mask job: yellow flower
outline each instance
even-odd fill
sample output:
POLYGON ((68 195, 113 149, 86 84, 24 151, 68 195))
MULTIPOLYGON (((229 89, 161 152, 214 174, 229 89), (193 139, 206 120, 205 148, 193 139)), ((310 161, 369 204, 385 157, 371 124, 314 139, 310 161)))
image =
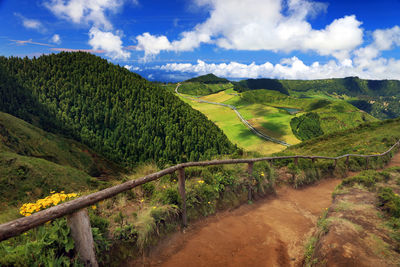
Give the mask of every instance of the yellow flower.
POLYGON ((92 209, 95 210, 97 209, 96 205, 91 206, 92 209))
POLYGON ((158 207, 154 206, 151 208, 155 209, 158 207))
POLYGON ((143 203, 144 201, 144 199, 141 199, 140 202, 143 203))
POLYGON ((208 200, 208 204, 211 204, 210 200, 209 202, 208 200))

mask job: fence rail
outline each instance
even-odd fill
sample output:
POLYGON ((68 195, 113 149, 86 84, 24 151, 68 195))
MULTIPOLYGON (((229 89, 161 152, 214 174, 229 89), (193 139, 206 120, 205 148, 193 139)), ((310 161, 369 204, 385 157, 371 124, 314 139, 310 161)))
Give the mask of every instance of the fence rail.
MULTIPOLYGON (((83 240, 77 240, 82 234, 81 228, 85 228, 87 232, 91 233, 89 220, 85 213, 81 213, 82 209, 92 205, 138 186, 158 179, 171 173, 178 172, 179 183, 179 190, 182 200, 182 215, 183 225, 187 226, 186 207, 185 176, 184 169, 189 167, 219 165, 232 164, 248 164, 248 174, 251 179, 253 168, 253 163, 261 161, 270 161, 284 159, 294 159, 294 163, 297 164, 299 159, 311 159, 313 162, 318 159, 331 160, 335 160, 335 167, 337 160, 345 158, 348 167, 350 157, 357 157, 366 158, 366 166, 368 169, 368 159, 374 157, 381 157, 386 155, 391 152, 394 148, 400 144, 400 139, 386 151, 380 154, 363 155, 361 154, 347 154, 335 157, 315 156, 305 156, 301 155, 289 156, 265 157, 248 159, 230 159, 182 163, 148 175, 138 179, 129 181, 64 203, 33 214, 30 216, 17 219, 0 225, 0 241, 19 235, 24 232, 50 221, 67 215, 72 234, 78 247, 91 248, 94 244, 80 244, 83 242, 87 242, 87 238, 83 240), (75 229, 80 229, 79 234, 74 233, 75 229)), ((97 266, 95 260, 87 258, 85 260, 90 266, 97 266)), ((249 190, 249 199, 251 199, 251 190, 249 190)), ((85 254, 83 251, 78 254, 85 254)))

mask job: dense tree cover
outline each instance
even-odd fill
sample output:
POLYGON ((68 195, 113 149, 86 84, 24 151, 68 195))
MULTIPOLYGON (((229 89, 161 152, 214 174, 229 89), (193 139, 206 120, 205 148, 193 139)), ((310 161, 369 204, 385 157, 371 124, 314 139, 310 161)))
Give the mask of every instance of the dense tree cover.
POLYGON ((305 114, 298 117, 295 117, 290 121, 290 125, 292 129, 293 134, 299 139, 303 141, 316 137, 317 137, 324 134, 324 133, 320 125, 320 118, 318 114, 313 112, 312 112, 305 114))
POLYGON ((211 73, 209 74, 208 74, 196 77, 185 81, 186 82, 199 82, 207 84, 225 83, 230 83, 230 81, 224 78, 217 77, 217 76, 211 73))
POLYGON ((280 92, 281 93, 286 95, 290 95, 287 89, 283 87, 279 80, 262 78, 263 79, 251 79, 243 80, 239 82, 234 82, 234 89, 239 92, 258 89, 266 89, 280 92))
POLYGON ((234 152, 235 148, 226 137, 223 132, 202 114, 181 101, 171 93, 120 66, 116 66, 99 57, 86 53, 62 53, 43 56, 31 59, 25 58, 10 58, 0 57, 0 93, 1 97, 0 109, 28 121, 37 120, 42 128, 60 132, 84 143, 96 151, 115 161, 130 164, 152 160, 161 164, 209 158, 214 155, 234 152))

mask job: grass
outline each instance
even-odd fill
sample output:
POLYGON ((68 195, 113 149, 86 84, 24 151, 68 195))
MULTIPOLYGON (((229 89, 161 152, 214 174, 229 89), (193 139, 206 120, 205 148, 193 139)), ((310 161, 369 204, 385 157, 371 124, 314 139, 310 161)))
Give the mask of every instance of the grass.
POLYGON ((248 151, 252 151, 257 152, 261 154, 266 155, 280 151, 284 149, 284 146, 267 141, 257 136, 246 127, 232 110, 226 107, 211 104, 201 103, 183 98, 180 98, 184 101, 190 104, 193 108, 198 110, 204 114, 219 127, 221 128, 231 142, 248 151))
POLYGON ((14 153, 6 152, 0 152, 0 210, 4 211, 11 208, 16 205, 21 205, 21 202, 39 198, 48 194, 51 190, 68 192, 81 191, 98 186, 98 181, 87 174, 77 169, 66 166, 59 165, 42 159, 32 157, 22 156, 14 153))
MULTIPOLYGON (((235 106, 242 115, 247 120, 256 128, 267 135, 286 142, 290 144, 297 144, 301 142, 294 135, 290 126, 290 122, 293 117, 301 115, 311 110, 320 115, 321 127, 325 134, 347 129, 353 128, 363 123, 377 121, 377 120, 368 114, 363 112, 340 98, 318 91, 302 92, 301 96, 296 91, 292 97, 275 91, 262 89, 247 91, 240 93, 234 91, 232 87, 226 90, 200 97, 201 99, 213 102, 228 104, 235 106), (281 108, 287 108, 300 110, 297 114, 291 114, 281 108)), ((254 151, 266 155, 283 150, 285 147, 280 145, 265 141, 255 136, 251 138, 252 133, 243 125, 241 127, 239 119, 236 116, 233 111, 227 108, 214 106, 209 104, 186 100, 192 107, 200 111, 221 128, 231 141, 244 149, 248 151, 254 151)), ((186 87, 194 86, 193 84, 187 83, 186 87)))

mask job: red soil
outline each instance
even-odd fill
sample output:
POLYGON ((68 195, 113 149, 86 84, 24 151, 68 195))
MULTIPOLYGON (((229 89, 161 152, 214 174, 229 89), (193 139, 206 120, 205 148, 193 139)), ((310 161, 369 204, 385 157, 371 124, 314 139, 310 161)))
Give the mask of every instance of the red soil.
POLYGON ((183 233, 177 233, 153 250, 148 258, 131 264, 137 266, 141 264, 145 266, 266 266, 296 266, 301 264, 304 244, 314 227, 320 213, 331 204, 331 193, 340 180, 336 179, 330 179, 300 190, 285 187, 278 189, 276 197, 259 201, 255 204, 242 206, 236 210, 220 213, 215 216, 196 223, 183 233))

